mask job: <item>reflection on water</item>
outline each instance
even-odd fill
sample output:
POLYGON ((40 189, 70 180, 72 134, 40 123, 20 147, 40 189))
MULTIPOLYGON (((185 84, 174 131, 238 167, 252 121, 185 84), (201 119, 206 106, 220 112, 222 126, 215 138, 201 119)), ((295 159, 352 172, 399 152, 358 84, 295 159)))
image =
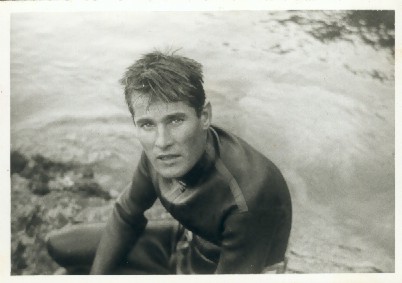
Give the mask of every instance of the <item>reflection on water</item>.
POLYGON ((376 247, 385 254, 379 257, 393 264, 394 248, 394 52, 394 14, 390 12, 362 11, 358 12, 315 12, 291 11, 287 12, 163 13, 140 13, 13 14, 11 22, 11 143, 13 148, 28 153, 39 153, 58 160, 83 162, 96 165, 97 177, 105 186, 120 190, 129 182, 141 149, 135 138, 135 132, 118 81, 127 66, 141 54, 158 47, 183 47, 182 53, 203 63, 205 74, 205 88, 212 103, 215 122, 243 137, 273 160, 284 172, 297 205, 301 205, 336 221, 345 231, 345 241, 354 241, 358 238, 368 242, 370 249, 376 247))
POLYGON ((292 12, 288 19, 280 20, 281 23, 292 22, 303 26, 315 38, 324 43, 336 40, 342 40, 353 41, 358 37, 366 44, 378 49, 385 48, 389 49, 392 54, 394 54, 395 38, 395 13, 392 11, 384 11, 380 12, 371 10, 359 10, 355 11, 349 11, 333 13, 333 11, 323 12, 328 16, 323 18, 322 13, 315 13, 319 17, 310 17, 311 13, 308 18, 299 12, 292 12))

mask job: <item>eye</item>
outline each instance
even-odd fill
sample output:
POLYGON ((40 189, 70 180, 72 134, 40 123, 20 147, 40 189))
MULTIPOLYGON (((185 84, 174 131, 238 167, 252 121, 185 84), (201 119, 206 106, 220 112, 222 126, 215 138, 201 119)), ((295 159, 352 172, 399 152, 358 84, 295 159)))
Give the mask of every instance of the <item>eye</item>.
POLYGON ((183 118, 182 118, 173 118, 170 122, 172 123, 170 124, 177 125, 181 124, 184 120, 183 118))
POLYGON ((146 122, 141 124, 138 126, 142 129, 147 130, 151 130, 154 126, 154 124, 149 122, 146 122))

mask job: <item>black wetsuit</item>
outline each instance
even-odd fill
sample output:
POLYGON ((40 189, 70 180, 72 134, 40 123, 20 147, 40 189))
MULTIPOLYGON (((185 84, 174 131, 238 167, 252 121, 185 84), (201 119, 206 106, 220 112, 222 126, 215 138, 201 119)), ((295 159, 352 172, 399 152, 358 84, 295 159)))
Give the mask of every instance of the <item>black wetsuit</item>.
POLYGON ((165 179, 155 171, 144 153, 133 178, 132 186, 123 193, 117 201, 109 225, 109 230, 123 230, 133 228, 132 241, 141 234, 147 223, 143 213, 159 198, 164 207, 186 229, 192 232, 193 236, 188 251, 185 255, 186 268, 180 272, 191 273, 259 273, 267 266, 283 261, 290 233, 292 216, 290 195, 285 180, 276 166, 269 160, 241 139, 217 127, 211 127, 208 134, 208 143, 206 151, 193 169, 180 179, 165 179))

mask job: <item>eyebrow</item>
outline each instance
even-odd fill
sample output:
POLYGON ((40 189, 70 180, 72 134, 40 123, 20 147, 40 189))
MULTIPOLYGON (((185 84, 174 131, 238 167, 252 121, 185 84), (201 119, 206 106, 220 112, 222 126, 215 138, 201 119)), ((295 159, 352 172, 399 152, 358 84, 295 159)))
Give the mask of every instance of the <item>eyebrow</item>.
MULTIPOLYGON (((174 118, 182 118, 187 116, 187 114, 183 112, 176 112, 171 114, 164 116, 162 120, 162 121, 166 121, 170 120, 174 118)), ((145 118, 140 118, 135 122, 139 124, 147 122, 154 122, 154 118, 153 120, 152 117, 143 117, 145 118)))

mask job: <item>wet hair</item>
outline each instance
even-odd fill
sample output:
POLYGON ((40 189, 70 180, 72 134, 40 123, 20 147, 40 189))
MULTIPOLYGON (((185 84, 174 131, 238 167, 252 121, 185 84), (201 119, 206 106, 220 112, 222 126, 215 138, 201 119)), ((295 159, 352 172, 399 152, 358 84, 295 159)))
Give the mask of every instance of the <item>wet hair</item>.
POLYGON ((194 60, 174 54, 174 52, 167 53, 163 53, 159 51, 155 51, 144 55, 132 65, 128 67, 123 77, 120 81, 124 87, 125 99, 131 114, 134 118, 134 111, 131 98, 134 94, 140 97, 144 96, 148 98, 148 103, 159 100, 167 103, 172 102, 183 102, 194 108, 199 117, 205 102, 205 93, 203 87, 203 82, 202 65, 194 60))

